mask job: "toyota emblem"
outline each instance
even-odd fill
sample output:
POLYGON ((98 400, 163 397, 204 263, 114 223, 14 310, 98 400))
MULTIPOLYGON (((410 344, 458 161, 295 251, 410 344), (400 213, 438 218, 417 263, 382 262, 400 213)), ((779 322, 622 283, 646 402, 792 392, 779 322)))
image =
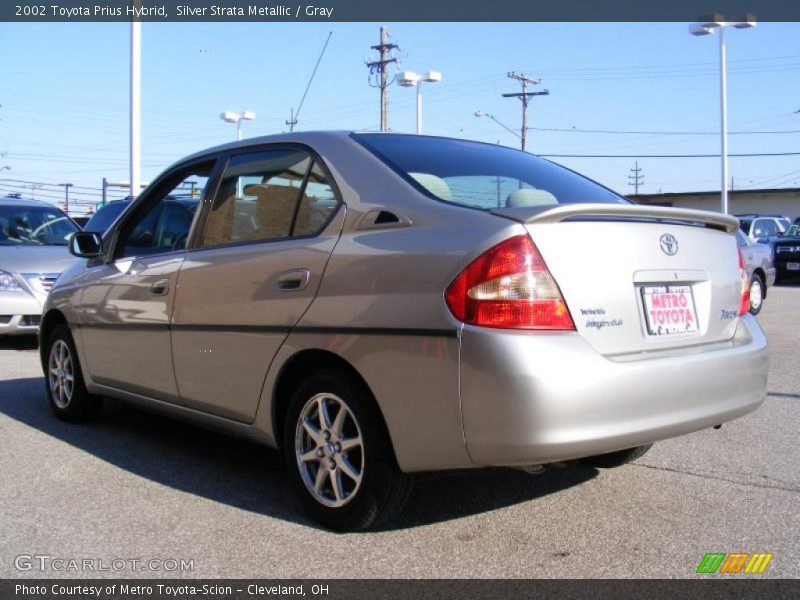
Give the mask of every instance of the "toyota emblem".
POLYGON ((667 233, 660 236, 660 247, 664 253, 671 256, 676 254, 678 250, 678 242, 675 236, 671 234, 667 233))

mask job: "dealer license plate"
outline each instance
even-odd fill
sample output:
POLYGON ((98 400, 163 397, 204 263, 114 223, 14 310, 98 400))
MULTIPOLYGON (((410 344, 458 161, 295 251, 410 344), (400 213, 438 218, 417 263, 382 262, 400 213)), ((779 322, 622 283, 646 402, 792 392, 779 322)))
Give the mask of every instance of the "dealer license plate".
POLYGON ((687 334, 699 331, 697 317, 691 285, 661 285, 659 286, 642 286, 642 296, 648 335, 657 337, 687 334))
POLYGON ((800 271, 800 263, 796 262, 788 262, 787 265, 787 270, 800 271))

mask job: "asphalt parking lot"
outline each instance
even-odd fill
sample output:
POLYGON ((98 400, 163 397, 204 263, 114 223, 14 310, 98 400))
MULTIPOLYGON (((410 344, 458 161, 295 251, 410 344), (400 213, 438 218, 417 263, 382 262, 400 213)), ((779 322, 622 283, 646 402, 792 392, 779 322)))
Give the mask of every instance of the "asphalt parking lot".
POLYGON ((29 340, 0 341, 0 577, 262 577, 266 578, 645 577, 692 577, 705 552, 770 552, 775 556, 763 577, 800 577, 800 549, 798 424, 800 420, 800 284, 772 288, 759 318, 773 348, 768 398, 759 410, 716 431, 709 430, 657 444, 651 452, 631 465, 603 472, 577 465, 534 476, 509 469, 423 476, 403 518, 381 532, 341 535, 319 529, 304 516, 291 493, 278 453, 115 403, 109 403, 99 421, 72 426, 55 420, 47 405, 35 345, 29 340), (192 559, 193 571, 144 571, 137 569, 83 573, 16 569, 16 556, 37 554, 68 559, 97 559, 108 565, 116 559, 192 559))

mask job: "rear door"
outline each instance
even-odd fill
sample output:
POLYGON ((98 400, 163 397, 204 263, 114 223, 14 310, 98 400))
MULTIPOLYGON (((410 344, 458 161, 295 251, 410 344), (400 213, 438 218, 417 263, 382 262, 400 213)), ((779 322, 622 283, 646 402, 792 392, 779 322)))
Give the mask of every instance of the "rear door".
POLYGON ((199 220, 198 209, 201 195, 215 162, 211 160, 180 167, 162 178, 146 193, 116 230, 105 238, 111 246, 109 261, 99 261, 87 270, 87 277, 91 285, 86 286, 83 294, 81 324, 82 345, 89 371, 96 383, 178 404, 179 400, 173 369, 169 326, 179 271, 186 255, 185 246, 194 220, 199 220))
POLYGON ((181 269, 172 322, 173 357, 180 396, 187 406, 247 423, 253 419, 269 364, 290 330, 306 310, 316 294, 327 261, 340 235, 344 214, 322 162, 305 149, 294 147, 265 147, 260 150, 232 154, 210 208, 198 249, 189 254, 181 269))

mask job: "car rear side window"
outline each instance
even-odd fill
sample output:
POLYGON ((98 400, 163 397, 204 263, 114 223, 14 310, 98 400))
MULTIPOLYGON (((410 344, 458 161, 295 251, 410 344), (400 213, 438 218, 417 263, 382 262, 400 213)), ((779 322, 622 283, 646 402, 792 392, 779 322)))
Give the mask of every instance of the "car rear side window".
POLYGON ((301 150, 270 150, 261 152, 242 154, 232 157, 224 174, 212 206, 202 243, 204 247, 247 242, 275 240, 317 234, 337 207, 337 201, 325 176, 309 154, 301 150))
POLYGON ((460 205, 487 210, 503 207, 532 207, 576 203, 628 203, 625 199, 608 189, 567 169, 533 155, 506 147, 463 140, 395 134, 352 134, 355 139, 402 176, 413 186, 432 198, 460 205))

